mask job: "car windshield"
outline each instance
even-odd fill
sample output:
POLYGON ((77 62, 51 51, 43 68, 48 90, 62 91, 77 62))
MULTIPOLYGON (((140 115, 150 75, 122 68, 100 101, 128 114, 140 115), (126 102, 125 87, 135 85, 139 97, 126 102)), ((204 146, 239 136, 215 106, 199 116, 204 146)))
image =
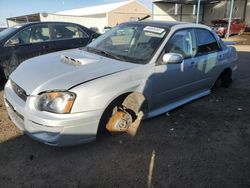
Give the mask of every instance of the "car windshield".
POLYGON ((90 52, 116 59, 129 62, 141 64, 145 64, 149 62, 160 45, 167 32, 165 28, 158 27, 139 24, 122 24, 115 27, 105 34, 101 36, 88 45, 85 49, 90 52))
POLYGON ((0 32, 0 40, 1 40, 13 32, 17 30, 17 28, 15 27, 11 27, 9 28, 8 28, 0 32))

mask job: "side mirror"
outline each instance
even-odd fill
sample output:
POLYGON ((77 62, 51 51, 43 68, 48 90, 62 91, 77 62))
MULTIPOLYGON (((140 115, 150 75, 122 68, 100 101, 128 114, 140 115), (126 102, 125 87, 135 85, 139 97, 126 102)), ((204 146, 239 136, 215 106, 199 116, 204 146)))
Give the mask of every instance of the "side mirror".
POLYGON ((5 46, 14 46, 18 44, 20 44, 20 42, 19 38, 11 38, 13 39, 9 39, 5 44, 5 46))
POLYGON ((178 64, 182 63, 184 59, 182 55, 177 53, 167 53, 163 55, 163 64, 178 64))

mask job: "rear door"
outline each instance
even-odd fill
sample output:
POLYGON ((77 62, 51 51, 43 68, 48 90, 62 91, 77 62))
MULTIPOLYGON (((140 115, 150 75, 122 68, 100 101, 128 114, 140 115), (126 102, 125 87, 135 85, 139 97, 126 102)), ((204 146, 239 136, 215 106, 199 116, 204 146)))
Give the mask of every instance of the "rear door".
POLYGON ((11 71, 9 72, 12 72, 17 66, 19 64, 25 60, 42 54, 48 53, 51 41, 51 38, 49 28, 47 24, 38 24, 31 26, 25 28, 12 37, 9 41, 15 41, 15 44, 9 43, 7 42, 4 47, 6 51, 8 51, 10 55, 8 65, 9 63, 8 67, 11 71))
POLYGON ((53 40, 53 50, 56 51, 75 48, 82 47, 83 47, 87 45, 90 39, 90 36, 79 27, 78 25, 65 23, 59 23, 55 24, 50 24, 51 31, 53 40))
POLYGON ((225 62, 225 58, 224 57, 225 53, 221 48, 217 41, 217 40, 211 32, 205 29, 195 29, 197 38, 197 45, 198 49, 196 57, 195 66, 195 73, 200 79, 201 77, 199 85, 202 88, 210 89, 213 83, 220 73, 221 70, 220 67, 225 62))

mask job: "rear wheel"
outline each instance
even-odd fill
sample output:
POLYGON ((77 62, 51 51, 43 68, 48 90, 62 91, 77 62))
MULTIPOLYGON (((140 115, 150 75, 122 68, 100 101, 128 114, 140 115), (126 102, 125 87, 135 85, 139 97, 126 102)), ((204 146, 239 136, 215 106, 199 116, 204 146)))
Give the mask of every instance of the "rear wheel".
POLYGON ((214 84, 212 88, 212 90, 216 90, 220 88, 221 87, 228 88, 230 85, 232 81, 231 74, 231 70, 229 69, 227 69, 223 71, 218 78, 214 84))
POLYGON ((232 81, 231 74, 231 70, 226 70, 226 72, 225 70, 221 76, 221 87, 228 88, 230 85, 232 81))
POLYGON ((222 80, 221 82, 221 77, 219 77, 214 84, 212 88, 213 91, 218 90, 221 86, 222 80))

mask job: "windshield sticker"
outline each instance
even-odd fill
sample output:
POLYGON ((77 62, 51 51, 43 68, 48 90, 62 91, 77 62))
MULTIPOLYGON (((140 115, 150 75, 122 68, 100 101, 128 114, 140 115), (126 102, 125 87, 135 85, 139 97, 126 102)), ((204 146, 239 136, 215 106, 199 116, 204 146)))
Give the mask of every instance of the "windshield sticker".
POLYGON ((144 29, 144 31, 147 31, 160 34, 164 32, 165 30, 162 28, 154 27, 150 26, 146 26, 144 29))

